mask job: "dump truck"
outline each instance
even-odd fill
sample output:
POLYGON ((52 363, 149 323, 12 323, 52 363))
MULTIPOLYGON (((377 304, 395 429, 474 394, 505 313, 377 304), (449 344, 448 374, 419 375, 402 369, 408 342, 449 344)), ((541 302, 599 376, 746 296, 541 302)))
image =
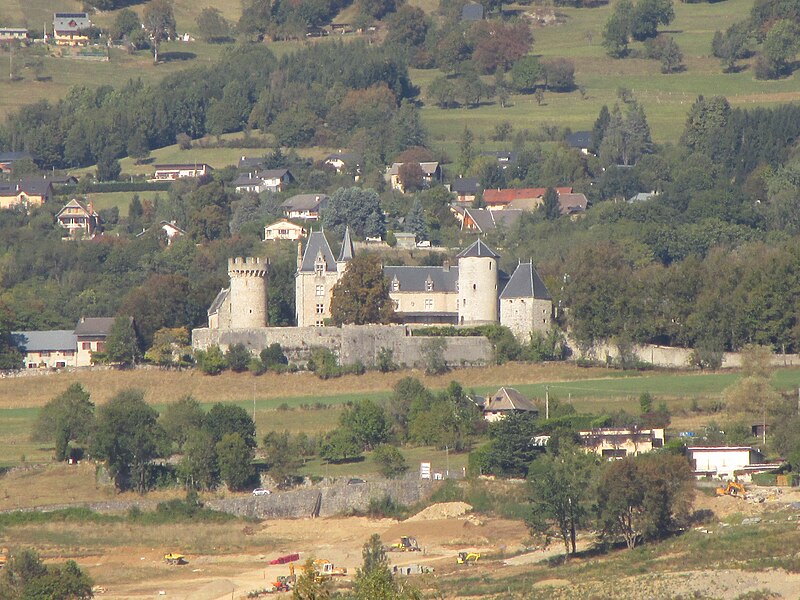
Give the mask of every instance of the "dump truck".
POLYGON ((172 565, 183 565, 187 564, 185 556, 181 554, 173 553, 169 553, 164 555, 164 559, 167 564, 172 565))
POLYGON ((479 559, 481 555, 477 552, 471 551, 459 551, 457 557, 457 564, 468 564, 469 562, 476 563, 479 559))
POLYGON ((398 542, 394 543, 386 549, 392 552, 409 552, 420 551, 417 541, 414 537, 408 536, 401 536, 398 542))
POLYGON ((734 481, 730 481, 723 487, 716 488, 716 496, 723 496, 727 495, 743 499, 746 499, 746 490, 743 484, 734 481))

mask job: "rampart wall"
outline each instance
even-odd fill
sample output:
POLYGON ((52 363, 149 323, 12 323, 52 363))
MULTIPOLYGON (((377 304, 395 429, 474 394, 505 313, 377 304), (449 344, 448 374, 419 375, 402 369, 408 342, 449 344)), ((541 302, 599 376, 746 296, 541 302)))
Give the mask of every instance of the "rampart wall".
MULTIPOLYGON (((366 325, 362 326, 326 327, 273 327, 246 329, 213 329, 203 328, 192 330, 192 344, 195 349, 205 349, 216 344, 224 351, 233 344, 242 343, 256 354, 274 342, 279 344, 291 362, 304 363, 314 347, 326 347, 338 355, 341 364, 352 364, 360 361, 366 365, 374 365, 381 349, 392 349, 394 362, 411 366, 421 365, 423 358, 422 348, 430 338, 410 335, 410 331, 403 325, 366 325)), ((444 358, 449 365, 478 365, 490 363, 493 357, 493 348, 487 339, 480 337, 444 337, 446 344, 444 358)))

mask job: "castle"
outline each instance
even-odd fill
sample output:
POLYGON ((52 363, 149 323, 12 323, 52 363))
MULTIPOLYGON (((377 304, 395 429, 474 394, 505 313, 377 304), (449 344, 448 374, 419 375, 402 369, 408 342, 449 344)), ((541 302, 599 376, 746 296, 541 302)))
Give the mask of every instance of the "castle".
MULTIPOLYGON (((500 324, 508 327, 518 339, 526 342, 534 332, 547 332, 551 326, 552 303, 550 295, 531 262, 519 264, 510 277, 499 269, 499 255, 482 241, 478 240, 455 256, 456 264, 452 265, 447 261, 441 266, 384 266, 384 273, 390 287, 390 295, 400 322, 406 325, 471 325, 500 324)), ((310 233, 304 252, 299 244, 295 288, 297 328, 322 327, 331 316, 330 310, 333 288, 343 275, 356 252, 348 228, 344 236, 340 255, 335 258, 324 232, 318 231, 310 233)), ((219 292, 208 312, 208 329, 213 330, 254 329, 267 327, 268 279, 268 264, 260 258, 231 258, 228 264, 230 287, 219 292)))

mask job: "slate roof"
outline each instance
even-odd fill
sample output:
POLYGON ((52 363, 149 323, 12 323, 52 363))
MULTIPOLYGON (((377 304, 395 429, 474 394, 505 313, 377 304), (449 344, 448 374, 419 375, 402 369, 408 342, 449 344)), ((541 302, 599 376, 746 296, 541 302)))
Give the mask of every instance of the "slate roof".
POLYGON ((483 19, 484 15, 484 10, 482 4, 471 2, 464 5, 462 9, 461 20, 470 22, 473 21, 479 21, 483 19))
POLYGON ((465 194, 477 194, 480 189, 479 178, 463 178, 459 177, 451 182, 451 190, 456 193, 465 194))
POLYGON ((481 233, 496 229, 498 225, 506 227, 510 227, 520 220, 523 210, 518 209, 491 210, 485 209, 476 209, 466 208, 463 213, 470 217, 481 233))
POLYGON ((22 151, 20 152, 4 152, 0 153, 0 163, 12 163, 16 161, 28 159, 32 159, 33 158, 31 154, 27 152, 22 151))
MULTIPOLYGON (((488 205, 505 205, 515 200, 529 198, 539 198, 545 195, 547 188, 540 187, 538 188, 518 188, 496 189, 488 189, 484 191, 483 198, 484 202, 488 205)), ((556 190, 558 194, 572 193, 572 187, 557 187, 556 190)))
POLYGON ((255 173, 255 177, 262 179, 283 179, 284 175, 288 175, 290 179, 294 179, 290 172, 287 168, 279 168, 277 169, 272 169, 262 170, 255 173))
POLYGON ((259 185, 263 183, 262 179, 258 177, 254 177, 252 173, 245 173, 237 176, 231 183, 234 187, 241 187, 248 186, 259 185))
POLYGON ((161 170, 202 170, 203 167, 206 170, 215 170, 211 166, 205 163, 175 163, 173 164, 157 164, 153 166, 156 171, 161 170))
POLYGON ((523 298, 533 298, 546 300, 550 300, 551 297, 544 283, 531 263, 520 263, 513 273, 511 277, 500 295, 500 299, 523 298))
MULTIPOLYGON (((439 162, 419 162, 420 167, 423 171, 424 175, 430 177, 434 175, 439 167, 439 162)), ((391 165, 388 171, 390 175, 398 175, 400 167, 406 163, 400 163, 396 162, 391 165)))
POLYGON ((486 245, 482 240, 478 239, 470 246, 462 251, 457 255, 457 259, 469 257, 491 257, 496 259, 500 259, 500 255, 486 245))
POLYGON ((310 210, 320 210, 326 207, 329 200, 329 196, 324 194, 299 194, 289 198, 281 204, 281 208, 285 210, 293 210, 297 211, 310 210))
POLYGON ((430 280, 433 284, 432 292, 457 292, 458 267, 451 267, 447 270, 440 266, 384 266, 384 277, 391 283, 396 278, 399 283, 399 292, 422 292, 429 291, 426 284, 430 280))
POLYGON ((516 162, 517 158, 517 153, 512 151, 486 151, 481 153, 482 156, 486 156, 494 158, 501 163, 512 163, 516 162))
POLYGON ((243 156, 239 158, 238 167, 240 169, 255 169, 264 165, 267 159, 264 157, 247 157, 243 156))
POLYGON ((641 192, 636 194, 627 200, 628 203, 631 203, 647 201, 653 198, 657 195, 653 192, 641 192))
POLYGON ((494 395, 487 399, 484 409, 486 411, 519 411, 534 412, 538 413, 538 409, 515 389, 511 388, 501 387, 494 395))
POLYGON ((6 183, 0 183, 0 195, 5 196, 16 196, 18 193, 23 192, 29 195, 42 196, 46 196, 50 191, 52 187, 51 180, 43 178, 26 178, 16 182, 6 183))
POLYGON ((317 256, 321 253, 324 259, 327 271, 335 272, 337 268, 336 262, 329 244, 323 232, 319 231, 313 231, 309 236, 301 264, 300 272, 314 272, 317 256))
POLYGON ((80 336, 107 336, 115 320, 115 317, 82 317, 78 323, 74 331, 75 335, 80 336))
POLYGON ((592 144, 592 131, 577 131, 566 136, 565 140, 568 146, 572 148, 591 148, 592 144))
POLYGON ((22 352, 56 351, 74 351, 77 347, 77 337, 72 330, 51 330, 49 331, 34 331, 12 332, 12 338, 22 352))
POLYGON ((339 259, 339 262, 345 262, 353 259, 355 254, 353 243, 351 237, 349 226, 347 226, 343 240, 342 246, 339 259))
POLYGON ((331 154, 326 157, 325 161, 334 161, 338 160, 343 162, 346 165, 352 165, 357 166, 361 164, 362 160, 361 156, 359 154, 350 152, 340 152, 338 153, 331 154))
POLYGON ((220 290, 211 304, 207 312, 209 316, 217 313, 222 304, 229 294, 231 288, 225 288, 220 290))
POLYGON ((77 208, 81 209, 83 213, 87 216, 97 216, 97 214, 92 208, 91 212, 88 207, 84 203, 74 197, 73 199, 63 206, 61 210, 56 214, 57 220, 66 210, 73 208, 77 208))

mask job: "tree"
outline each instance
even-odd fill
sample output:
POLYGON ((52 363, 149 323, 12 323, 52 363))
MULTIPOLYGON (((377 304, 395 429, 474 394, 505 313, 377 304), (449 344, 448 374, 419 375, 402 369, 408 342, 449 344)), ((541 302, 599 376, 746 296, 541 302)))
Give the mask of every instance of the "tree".
POLYGON ((749 53, 750 35, 746 22, 732 24, 724 33, 716 30, 712 42, 712 52, 715 57, 719 58, 725 72, 730 72, 735 70, 737 61, 746 57, 749 53))
POLYGON ((390 428, 385 412, 382 406, 369 399, 364 399, 355 402, 352 406, 344 411, 340 418, 340 426, 350 431, 354 440, 365 450, 372 449, 388 440, 390 428))
POLYGON ((266 457, 268 471, 274 480, 282 486, 289 481, 291 477, 295 475, 301 466, 301 457, 305 451, 291 440, 289 432, 285 431, 281 434, 273 431, 265 435, 263 441, 266 457))
POLYGON ((373 455, 373 459, 379 466, 379 470, 384 477, 393 478, 400 476, 408 470, 408 466, 403 455, 395 446, 384 444, 375 449, 373 455))
POLYGON ((674 10, 672 4, 672 0, 638 0, 631 16, 631 34, 633 38, 640 41, 657 36, 657 28, 659 24, 664 25, 668 25, 674 18, 674 10))
POLYGON ((219 346, 214 345, 205 350, 198 350, 196 353, 196 360, 198 365, 202 372, 208 375, 217 375, 223 371, 227 365, 224 355, 219 346))
POLYGON ((191 363, 191 354, 192 350, 189 341, 189 331, 184 327, 178 327, 174 328, 164 327, 155 332, 152 345, 145 354, 145 360, 156 364, 160 366, 185 366, 191 363))
POLYGON ((119 40, 137 30, 140 29, 141 24, 138 15, 132 10, 128 8, 123 8, 117 12, 111 31, 111 35, 114 40, 119 40))
POLYGON ((250 352, 243 343, 238 343, 230 346, 225 354, 225 358, 228 368, 237 373, 245 372, 252 356, 250 352))
POLYGON ((3 570, 0 579, 0 597, 9 600, 88 600, 94 597, 92 590, 93 582, 87 574, 83 573, 75 562, 70 560, 62 565, 44 565, 39 555, 34 550, 24 549, 11 556, 3 570))
POLYGON ((557 191, 550 186, 546 191, 544 196, 543 203, 541 208, 547 220, 557 220, 561 215, 561 211, 559 199, 557 191))
POLYGON ((416 192, 423 188, 425 184, 424 178, 425 174, 421 166, 418 162, 403 162, 398 169, 398 179, 402 187, 404 193, 416 192))
POLYGON ((620 0, 615 4, 614 11, 607 21, 603 31, 603 45, 608 55, 617 58, 624 58, 628 53, 628 45, 631 35, 631 20, 634 10, 633 3, 629 0, 620 0))
POLYGON ((202 428, 205 421, 205 413, 196 399, 190 395, 185 395, 175 402, 166 406, 160 417, 160 424, 169 440, 176 444, 181 450, 192 432, 202 428))
POLYGON ((473 145, 474 141, 474 135, 470 129, 465 126, 461 136, 459 147, 459 159, 458 163, 461 175, 466 174, 470 169, 475 156, 475 150, 473 145))
POLYGON ((275 342, 262 350, 260 354, 260 358, 266 369, 270 370, 274 370, 278 368, 282 365, 288 365, 288 359, 284 353, 279 343, 275 342))
POLYGON ((435 78, 430 84, 427 90, 427 97, 433 101, 438 106, 443 109, 450 108, 456 105, 456 89, 453 83, 446 77, 440 76, 435 78))
POLYGON ((544 78, 544 70, 538 57, 532 56, 524 56, 515 62, 511 69, 511 74, 512 84, 516 91, 524 93, 529 93, 535 90, 537 83, 544 78))
POLYGON ((233 492, 245 489, 255 474, 252 462, 254 455, 253 448, 237 433, 225 433, 216 446, 216 451, 220 477, 233 492))
POLYGON ((158 64, 158 49, 161 42, 175 37, 176 33, 176 22, 174 17, 172 3, 168 0, 152 0, 144 9, 142 23, 150 38, 153 49, 154 57, 154 64, 158 64))
POLYGON ((206 42, 213 43, 224 42, 230 38, 231 30, 230 23, 225 19, 220 11, 216 8, 210 7, 205 7, 197 17, 196 21, 200 35, 206 42))
POLYGON ((405 582, 401 584, 393 577, 382 541, 378 534, 373 534, 363 547, 362 554, 363 559, 362 566, 357 572, 354 584, 354 600, 421 600, 422 596, 419 591, 405 582))
POLYGON ((340 427, 326 435, 320 446, 319 456, 328 463, 335 463, 354 459, 362 455, 362 448, 355 439, 352 433, 348 428, 340 427))
POLYGON ((416 198, 409 212, 406 216, 405 223, 406 230, 414 234, 417 241, 428 239, 428 229, 421 202, 416 198))
POLYGON ((211 434, 215 442, 220 442, 225 435, 235 433, 251 448, 255 448, 257 444, 255 438, 255 423, 246 410, 240 406, 229 404, 216 403, 208 412, 205 419, 205 427, 211 434))
POLYGON ((472 48, 460 27, 455 27, 440 38, 436 49, 437 65, 444 73, 456 73, 460 71, 464 62, 470 59, 472 52, 472 48))
POLYGON ((188 489, 202 490, 214 488, 219 479, 218 461, 214 441, 210 433, 200 428, 189 430, 182 445, 183 455, 178 465, 178 474, 188 489))
MULTIPOLYGON (((742 369, 742 378, 724 391, 726 404, 731 412, 748 415, 752 419, 758 419, 762 424, 766 424, 768 414, 776 405, 780 397, 770 382, 772 371, 772 351, 769 347, 750 344, 742 348, 741 353, 742 369)), ((766 429, 764 429, 764 441, 766 441, 766 429)))
POLYGON ((767 34, 762 47, 762 55, 767 64, 769 78, 775 78, 785 75, 789 69, 789 65, 794 59, 800 46, 800 29, 796 23, 787 19, 783 19, 774 24, 767 34))
POLYGON ((431 375, 439 375, 449 371, 445 356, 447 345, 446 340, 442 338, 432 337, 421 345, 420 350, 426 374, 431 375))
MULTIPOLYGON (((512 413, 504 418, 490 424, 489 429, 490 443, 472 453, 478 455, 481 469, 480 474, 485 475, 491 474, 504 477, 526 477, 531 463, 542 451, 533 445, 530 441, 541 432, 537 417, 530 413, 512 413)), ((472 454, 469 461, 472 465, 472 454)))
POLYGON ((115 318, 106 340, 105 352, 106 358, 109 362, 118 364, 124 367, 134 365, 141 359, 141 353, 133 326, 131 317, 123 316, 119 316, 115 318))
POLYGON ((98 409, 96 430, 92 445, 93 455, 105 461, 118 489, 125 490, 132 486, 141 493, 145 491, 149 485, 150 462, 160 455, 160 444, 164 435, 157 421, 158 413, 144 401, 144 394, 141 390, 129 389, 121 391, 98 409))
POLYGON ((97 178, 101 181, 115 181, 119 176, 121 172, 121 167, 116 155, 110 148, 107 148, 100 157, 97 163, 97 178))
POLYGON ((349 261, 346 271, 333 288, 331 304, 331 318, 336 325, 347 324, 363 325, 373 323, 391 323, 394 319, 394 306, 389 295, 389 286, 384 276, 380 259, 377 255, 361 254, 349 261))
POLYGON ((60 461, 66 460, 69 455, 69 446, 70 442, 88 443, 95 424, 94 404, 90 400, 90 394, 78 383, 73 383, 66 390, 47 403, 41 410, 33 427, 32 438, 41 441, 54 441, 56 445, 55 460, 60 461))
POLYGON ((308 558, 301 568, 296 584, 292 590, 292 600, 328 600, 331 596, 329 588, 331 580, 317 577, 313 558, 308 558))
POLYGON ((477 21, 471 28, 470 34, 474 41, 473 62, 482 73, 489 74, 494 73, 498 70, 505 72, 519 59, 527 55, 530 50, 533 39, 531 34, 530 27, 526 22, 520 21, 508 23, 498 19, 477 21))
POLYGON ((731 108, 726 98, 722 96, 715 96, 707 99, 700 95, 694 102, 687 117, 685 127, 681 137, 681 142, 691 150, 705 153, 711 158, 715 157, 713 150, 716 145, 715 141, 721 137, 727 127, 730 118, 731 108))
POLYGON ((430 26, 430 20, 421 8, 404 4, 392 15, 386 19, 387 34, 385 40, 386 45, 392 45, 410 47, 421 47, 425 42, 427 32, 430 26))
POLYGON ((652 453, 607 463, 602 472, 598 489, 598 511, 599 521, 604 537, 613 539, 618 536, 624 540, 628 548, 633 548, 641 540, 651 540, 665 537, 677 529, 686 520, 694 491, 692 472, 688 462, 684 456, 661 453, 652 453))
POLYGON ((575 86, 574 73, 574 63, 570 60, 562 58, 556 58, 543 61, 542 65, 544 73, 545 84, 548 90, 559 92, 567 92, 573 90, 575 86))
POLYGON ((549 451, 534 461, 529 469, 528 477, 531 506, 530 515, 526 521, 530 529, 534 532, 545 531, 554 525, 564 543, 567 556, 576 552, 576 531, 588 522, 592 497, 592 484, 596 469, 596 457, 575 447, 562 445, 557 454, 549 451))
POLYGON ((128 156, 134 158, 137 164, 141 164, 150 154, 150 150, 149 141, 144 131, 138 129, 128 141, 127 146, 128 156))
POLYGON ((345 229, 348 225, 352 232, 360 237, 372 236, 383 236, 386 231, 385 218, 378 195, 373 189, 349 188, 340 188, 332 194, 327 210, 323 213, 323 220, 325 227, 341 238, 344 234, 345 229))
POLYGON ((649 58, 659 60, 661 64, 661 72, 665 74, 677 72, 683 69, 683 56, 679 47, 672 37, 660 34, 654 38, 648 39, 645 43, 646 53, 649 58))

